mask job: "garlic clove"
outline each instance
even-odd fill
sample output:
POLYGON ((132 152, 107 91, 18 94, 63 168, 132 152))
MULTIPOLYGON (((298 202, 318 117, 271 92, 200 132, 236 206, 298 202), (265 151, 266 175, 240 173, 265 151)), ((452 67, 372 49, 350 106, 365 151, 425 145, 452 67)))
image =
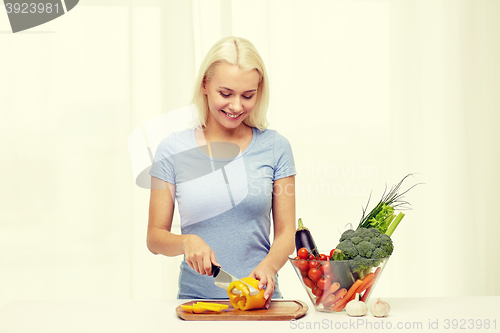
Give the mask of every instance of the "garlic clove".
POLYGON ((370 310, 372 314, 376 317, 387 317, 390 311, 390 306, 387 302, 381 301, 379 297, 376 302, 371 305, 370 310))
POLYGON ((355 299, 347 303, 346 308, 345 306, 346 311, 349 316, 363 316, 367 314, 368 309, 365 303, 361 301, 359 301, 359 293, 356 293, 355 299))

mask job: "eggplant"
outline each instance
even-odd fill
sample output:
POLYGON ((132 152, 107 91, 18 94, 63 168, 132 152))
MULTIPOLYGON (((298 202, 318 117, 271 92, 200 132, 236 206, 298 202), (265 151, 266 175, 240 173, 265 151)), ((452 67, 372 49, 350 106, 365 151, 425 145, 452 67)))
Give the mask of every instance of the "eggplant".
POLYGON ((295 240, 296 250, 298 254, 299 249, 303 248, 303 247, 307 249, 309 253, 312 253, 316 257, 320 256, 318 250, 310 231, 304 227, 301 217, 298 220, 298 227, 295 234, 295 240))

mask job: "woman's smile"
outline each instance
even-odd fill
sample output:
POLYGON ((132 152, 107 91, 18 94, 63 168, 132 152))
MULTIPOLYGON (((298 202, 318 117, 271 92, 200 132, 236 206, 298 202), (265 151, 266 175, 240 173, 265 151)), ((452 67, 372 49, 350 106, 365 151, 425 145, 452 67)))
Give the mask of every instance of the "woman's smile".
POLYGON ((244 114, 245 112, 238 113, 234 113, 226 112, 225 110, 221 110, 226 116, 228 118, 232 120, 234 120, 240 118, 240 116, 244 114))

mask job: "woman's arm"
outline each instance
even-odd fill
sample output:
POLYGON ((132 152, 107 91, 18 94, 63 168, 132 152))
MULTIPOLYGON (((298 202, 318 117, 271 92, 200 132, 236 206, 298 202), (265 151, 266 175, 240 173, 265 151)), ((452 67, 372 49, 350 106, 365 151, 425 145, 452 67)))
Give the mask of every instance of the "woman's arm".
POLYGON ((213 251, 200 237, 191 234, 179 235, 171 233, 172 220, 175 206, 174 201, 175 185, 152 176, 152 186, 150 199, 148 229, 147 232, 147 248, 154 254, 161 254, 167 256, 175 256, 184 254, 186 262, 199 273, 203 275, 211 275, 211 263, 221 266, 217 262, 213 251))
POLYGON ((274 238, 273 243, 268 254, 264 259, 252 272, 251 276, 261 281, 259 287, 267 286, 265 296, 267 298, 266 307, 269 307, 271 297, 274 292, 275 284, 274 278, 277 272, 285 265, 288 260, 288 256, 293 253, 295 247, 294 243, 295 225, 295 177, 291 176, 275 181, 273 187, 273 197, 272 212, 274 228, 274 238))

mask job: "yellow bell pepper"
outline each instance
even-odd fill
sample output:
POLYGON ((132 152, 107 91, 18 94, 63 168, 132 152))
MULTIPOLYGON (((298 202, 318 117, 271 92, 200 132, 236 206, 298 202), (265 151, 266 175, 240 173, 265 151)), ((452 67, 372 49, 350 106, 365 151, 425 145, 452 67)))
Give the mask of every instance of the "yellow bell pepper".
POLYGON ((250 277, 246 277, 238 281, 234 281, 229 285, 227 290, 230 302, 234 309, 245 310, 256 309, 260 309, 265 305, 266 301, 264 297, 265 289, 260 289, 259 293, 251 296, 248 286, 244 282, 253 287, 259 290, 258 285, 259 281, 255 279, 250 277), (241 294, 233 293, 233 289, 239 290, 241 294))

